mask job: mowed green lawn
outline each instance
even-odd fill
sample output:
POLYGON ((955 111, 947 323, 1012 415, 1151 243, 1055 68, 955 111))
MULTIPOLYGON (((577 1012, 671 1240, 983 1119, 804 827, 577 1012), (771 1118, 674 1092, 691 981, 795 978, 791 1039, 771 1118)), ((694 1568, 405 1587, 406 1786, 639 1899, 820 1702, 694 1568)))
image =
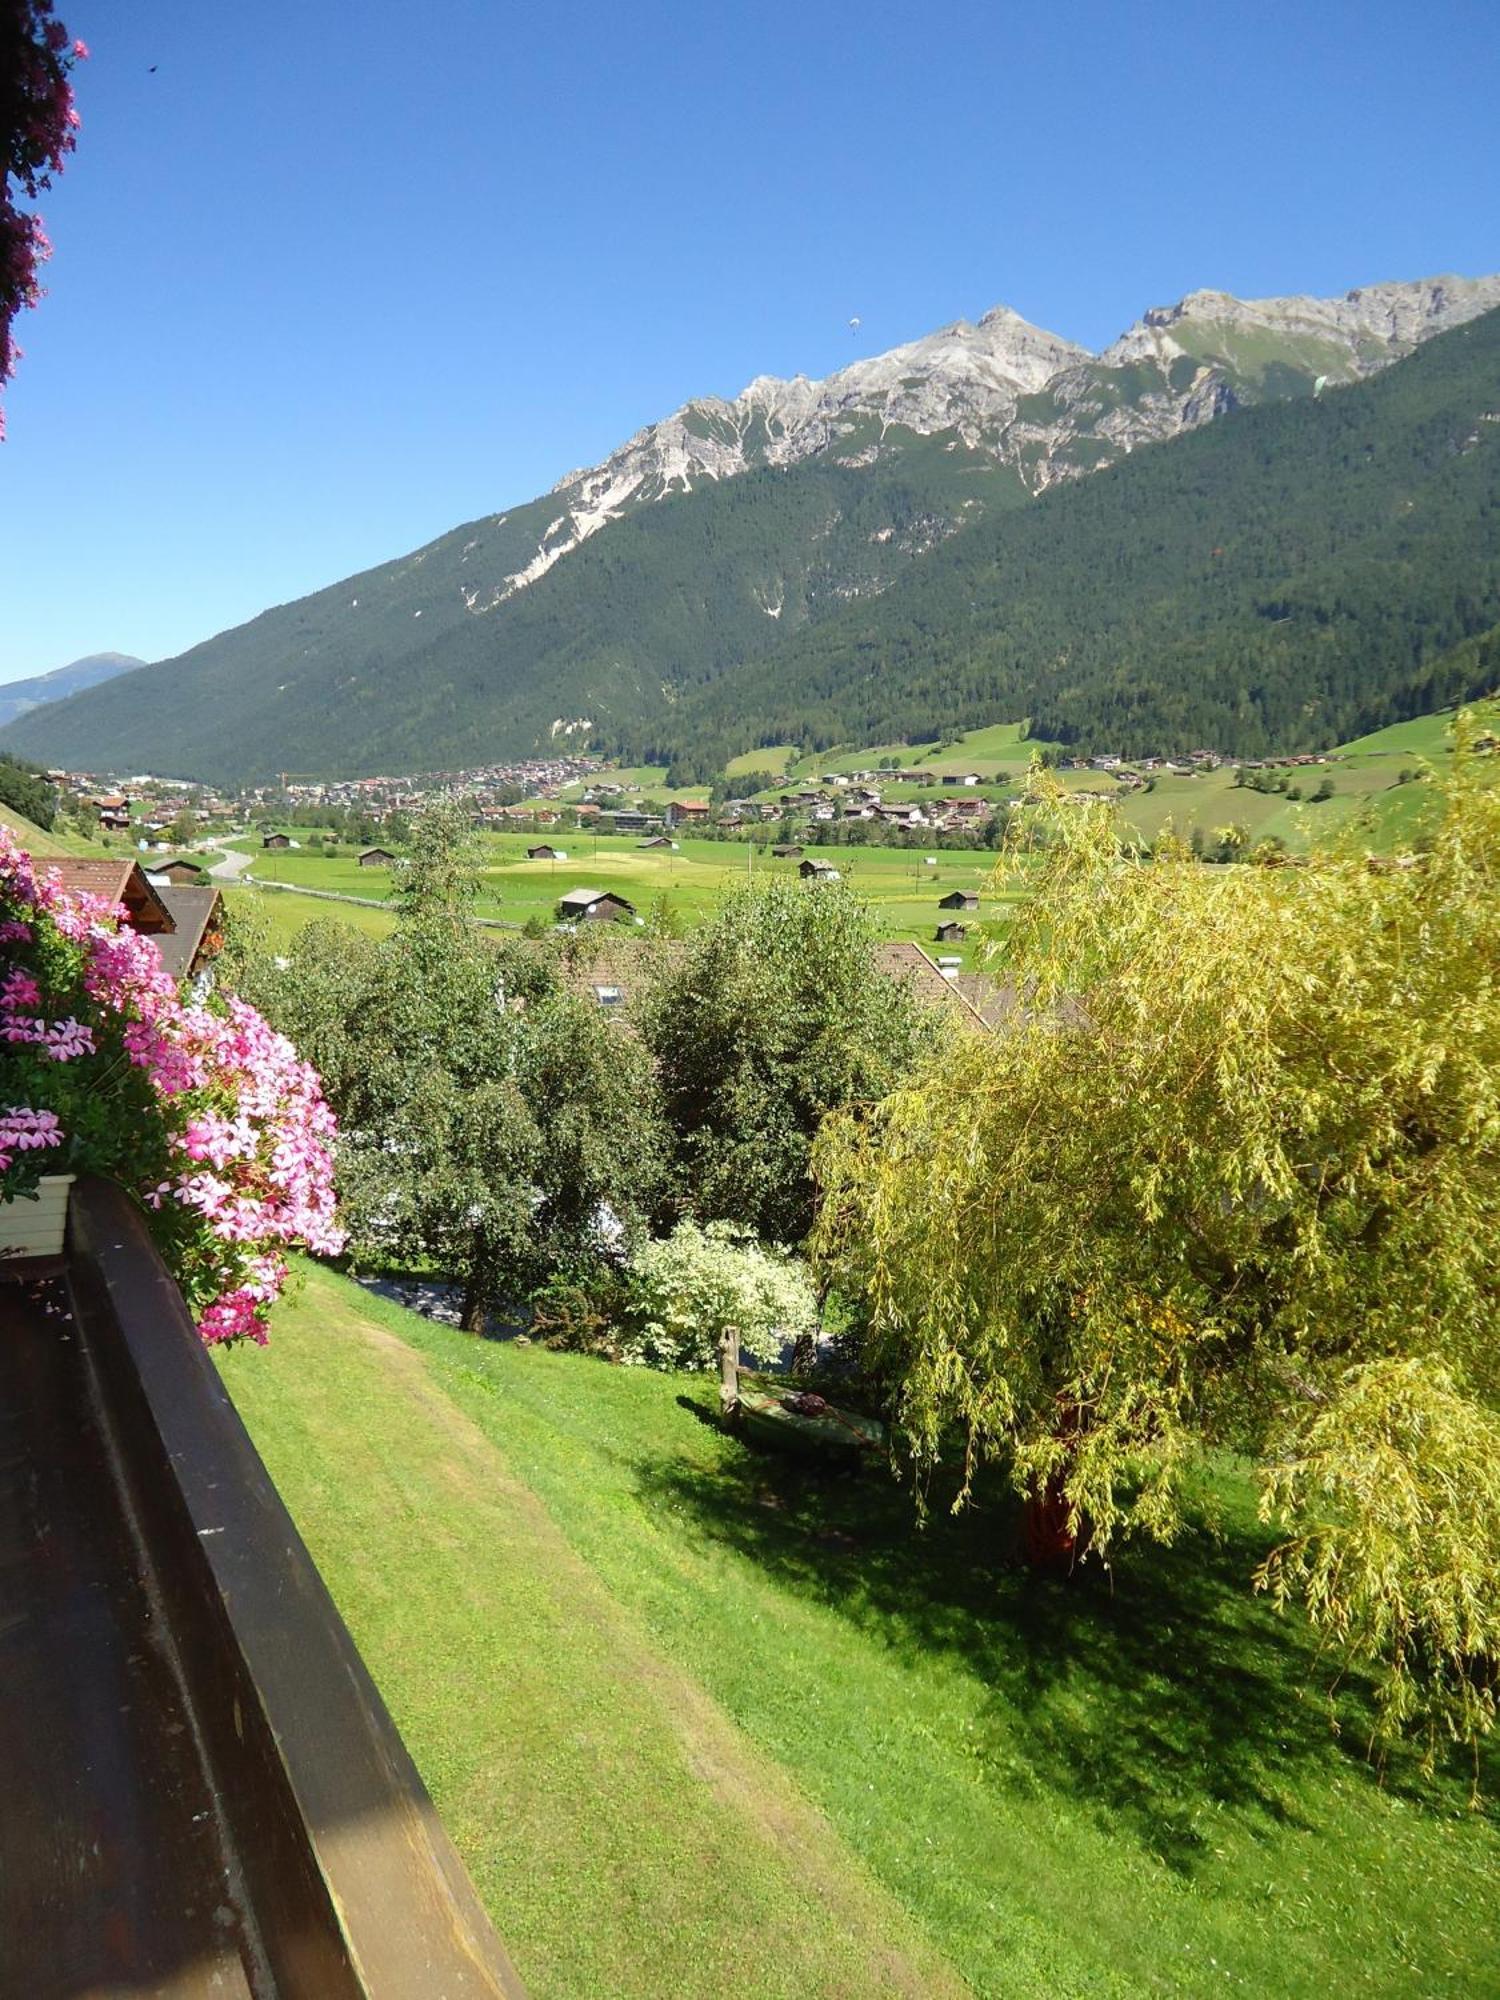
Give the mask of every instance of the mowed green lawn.
MULTIPOLYGON (((764 847, 751 854, 748 844, 682 837, 678 851, 642 848, 639 837, 558 831, 554 842, 568 857, 566 861, 528 861, 525 850, 547 836, 487 835, 479 912, 523 926, 528 920, 555 921, 559 897, 580 886, 612 890, 634 904, 638 915, 647 920, 660 903, 688 927, 715 913, 732 890, 757 879, 796 877, 798 861, 772 859, 764 847)), ((933 948, 941 898, 957 888, 981 893, 979 923, 1005 922, 1018 892, 994 882, 994 855, 935 851, 931 867, 923 851, 873 847, 805 850, 831 862, 868 906, 877 932, 885 938, 916 940, 933 948)), ((360 867, 352 851, 328 858, 308 850, 256 853, 256 878, 358 897, 383 897, 391 886, 387 870, 360 867)), ((298 903, 296 929, 316 915, 346 916, 366 929, 380 913, 269 892, 256 899, 265 916, 283 935, 292 913, 272 906, 298 903)), ((966 954, 972 959, 980 940, 973 916, 966 954)))
POLYGON ((957 1521, 936 1496, 928 1529, 915 1527, 909 1494, 883 1478, 818 1474, 724 1436, 713 1383, 471 1339, 370 1299, 345 1279, 314 1270, 302 1294, 279 1307, 270 1349, 223 1356, 224 1375, 536 2000, 862 1995, 1414 1995, 1500 1992, 1500 1767, 1487 1760, 1488 1805, 1473 1811, 1462 1770, 1425 1789, 1404 1754, 1379 1779, 1362 1754, 1370 1715, 1358 1690, 1338 1696, 1336 1733, 1303 1626, 1250 1595, 1246 1580, 1265 1544, 1244 1478, 1227 1467, 1209 1491, 1219 1525, 1063 1584, 1038 1582, 1016 1566, 1010 1505, 993 1487, 957 1521))
POLYGON ((270 950, 283 952, 309 923, 339 922, 370 936, 385 936, 395 927, 395 913, 288 891, 259 890, 252 885, 222 885, 227 909, 232 917, 243 913, 270 950))

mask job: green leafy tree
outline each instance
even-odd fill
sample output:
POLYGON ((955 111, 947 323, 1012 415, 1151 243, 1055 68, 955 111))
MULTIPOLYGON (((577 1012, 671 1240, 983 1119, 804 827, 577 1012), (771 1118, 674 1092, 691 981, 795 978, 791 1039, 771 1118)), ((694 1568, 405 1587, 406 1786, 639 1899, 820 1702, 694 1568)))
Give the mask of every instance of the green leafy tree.
POLYGON ((56 791, 39 767, 8 755, 0 754, 0 805, 8 806, 44 830, 50 830, 54 823, 58 801, 56 791))
POLYGON ((1306 867, 1205 870, 1165 841, 1149 865, 1121 853, 1103 815, 1055 812, 1035 898, 1016 915, 1007 957, 1029 1005, 1005 1034, 954 1043, 871 1116, 833 1119, 816 1159, 826 1195, 816 1242, 825 1266, 868 1301, 870 1359, 896 1386, 896 1411, 914 1460, 931 1466, 954 1430, 966 1437, 967 1465, 1002 1457, 1026 1501, 1033 1554, 1071 1563, 1132 1533, 1168 1540, 1179 1530, 1185 1469, 1203 1446, 1230 1443, 1264 1467, 1266 1507, 1290 1532, 1263 1580, 1379 1673, 1384 1728, 1422 1719, 1471 1739, 1493 1721, 1500 1570, 1500 1352, 1494 1333, 1500 1301, 1500 791, 1479 784, 1461 747, 1443 815, 1418 866, 1380 869, 1353 852, 1314 857, 1306 867))
POLYGON ((872 966, 872 935, 864 909, 843 885, 779 881, 739 891, 713 920, 662 952, 639 1013, 641 1033, 656 1062, 665 1113, 675 1138, 675 1201, 698 1218, 739 1222, 766 1240, 794 1244, 805 1236, 815 1213, 808 1151, 823 1116, 837 1107, 879 1098, 898 1084, 931 1032, 922 1010, 872 966))
POLYGON ((558 963, 519 940, 498 942, 463 920, 473 890, 463 865, 469 842, 448 801, 441 801, 413 828, 413 858, 398 891, 403 918, 391 938, 371 942, 334 923, 308 926, 285 963, 264 967, 253 988, 276 1022, 320 1068, 340 1119, 339 1184, 353 1254, 370 1265, 425 1267, 462 1282, 464 1327, 481 1331, 493 1310, 523 1298, 559 1267, 611 1254, 626 1243, 655 1197, 665 1152, 648 1055, 565 983, 558 963))
POLYGON ((408 854, 395 867, 392 898, 404 922, 414 924, 437 923, 450 928, 466 919, 478 897, 482 844, 473 824, 472 808, 459 794, 438 794, 411 825, 408 854))

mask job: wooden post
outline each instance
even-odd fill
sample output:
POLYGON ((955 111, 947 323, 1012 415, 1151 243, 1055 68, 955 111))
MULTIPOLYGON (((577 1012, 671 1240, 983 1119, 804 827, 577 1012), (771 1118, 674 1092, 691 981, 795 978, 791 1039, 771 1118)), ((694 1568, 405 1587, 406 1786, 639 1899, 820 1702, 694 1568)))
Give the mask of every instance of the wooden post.
POLYGON ((725 1329, 719 1344, 721 1373, 721 1406, 726 1414, 738 1407, 739 1334, 736 1328, 725 1329))

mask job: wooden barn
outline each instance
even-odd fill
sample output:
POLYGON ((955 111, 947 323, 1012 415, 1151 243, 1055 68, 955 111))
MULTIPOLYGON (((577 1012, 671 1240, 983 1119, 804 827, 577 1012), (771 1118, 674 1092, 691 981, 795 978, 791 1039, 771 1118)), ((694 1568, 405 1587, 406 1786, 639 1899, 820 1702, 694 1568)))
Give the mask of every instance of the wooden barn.
POLYGON ((163 884, 180 887, 199 886, 204 882, 206 872, 201 863, 188 858, 176 858, 160 863, 152 863, 148 870, 148 878, 158 886, 163 884))
POLYGON ((635 906, 626 899, 614 892, 591 888, 579 888, 569 892, 559 900, 558 908, 560 916, 564 921, 611 921, 632 920, 635 915, 635 906))

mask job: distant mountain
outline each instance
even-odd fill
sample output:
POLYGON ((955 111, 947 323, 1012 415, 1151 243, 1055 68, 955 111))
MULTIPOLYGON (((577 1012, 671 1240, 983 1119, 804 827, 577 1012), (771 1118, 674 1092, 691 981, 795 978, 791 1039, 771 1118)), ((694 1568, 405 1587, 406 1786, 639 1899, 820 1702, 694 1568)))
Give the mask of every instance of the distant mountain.
MULTIPOLYGON (((1259 403, 1315 404, 1500 303, 1500 277, 1372 286, 1332 301, 1297 298, 1247 302, 1209 291, 1149 312, 1098 357, 999 308, 818 380, 758 378, 738 398, 694 400, 539 500, 455 530, 422 550, 265 614, 121 685, 99 687, 13 725, 3 739, 22 751, 71 763, 159 767, 225 782, 289 771, 330 774, 444 768, 564 742, 652 748, 702 764, 734 736, 754 743, 769 723, 837 729, 858 683, 860 713, 911 714, 910 689, 936 714, 969 713, 995 678, 950 661, 941 683, 884 645, 886 594, 897 599, 929 571, 958 577, 967 555, 1044 505, 1048 522, 1067 521, 1078 478, 1259 403), (823 628, 869 641, 829 679, 844 691, 801 707, 798 662, 823 661, 823 628)), ((965 628, 965 646, 988 652, 1005 637, 1006 606, 989 602, 985 629, 965 628)), ((932 659, 946 658, 959 601, 932 599, 944 622, 923 636, 932 659)), ((1032 534, 1035 587, 1046 596, 1049 549, 1032 534)), ((1137 547, 1152 524, 1140 515, 1116 526, 1137 547)), ((1010 681, 1003 714, 1034 712, 1010 681)), ((1088 644, 1089 632, 1069 628, 1057 645, 1088 644)))
POLYGON ((811 746, 926 740, 1002 717, 1028 716, 1035 737, 1130 755, 1206 747, 1246 756, 1317 749, 1496 689, 1500 676, 1500 310, 1439 337, 1378 376, 1319 396, 1251 409, 974 525, 915 564, 877 602, 851 605, 735 673, 686 691, 656 729, 621 741, 632 759, 666 754, 696 770, 720 769, 725 756, 787 740, 811 746))
POLYGON ((87 656, 43 674, 0 686, 0 727, 41 705, 59 700, 141 667, 147 663, 138 658, 118 653, 106 652, 87 656))

